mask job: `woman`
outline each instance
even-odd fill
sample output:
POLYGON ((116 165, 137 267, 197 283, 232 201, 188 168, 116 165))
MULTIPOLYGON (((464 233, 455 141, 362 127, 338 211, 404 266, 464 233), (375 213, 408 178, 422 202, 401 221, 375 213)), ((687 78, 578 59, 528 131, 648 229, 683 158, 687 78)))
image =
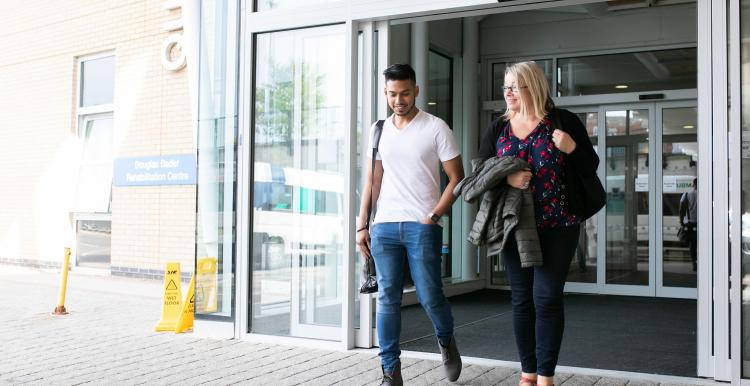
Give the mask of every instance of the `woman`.
POLYGON ((563 290, 568 270, 577 245, 581 219, 570 206, 575 197, 571 197, 566 188, 566 174, 579 173, 595 175, 598 159, 584 127, 578 117, 568 111, 554 108, 549 92, 548 84, 543 72, 534 62, 522 62, 506 67, 503 91, 507 106, 505 114, 490 125, 483 137, 479 152, 482 158, 510 156, 525 160, 529 166, 527 170, 521 170, 508 175, 505 181, 509 186, 520 189, 530 189, 533 197, 535 218, 542 254, 542 266, 521 268, 517 244, 512 236, 500 252, 512 290, 513 326, 522 367, 520 386, 538 385, 543 386, 552 385, 564 328, 563 290))

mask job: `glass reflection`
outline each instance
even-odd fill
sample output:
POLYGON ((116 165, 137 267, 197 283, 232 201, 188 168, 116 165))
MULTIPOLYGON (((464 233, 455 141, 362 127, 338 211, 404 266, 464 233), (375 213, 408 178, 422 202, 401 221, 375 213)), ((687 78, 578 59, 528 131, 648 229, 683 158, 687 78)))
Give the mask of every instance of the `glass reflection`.
POLYGON ((694 184, 697 180, 698 153, 697 138, 697 113, 695 107, 687 108, 671 108, 662 110, 662 127, 663 131, 662 148, 662 256, 663 286, 696 288, 697 284, 697 192, 694 184), (679 231, 681 227, 687 236, 680 238, 679 231))
POLYGON ((254 143, 252 278, 252 332, 267 334, 301 336, 337 340, 341 335, 335 330, 314 327, 339 327, 341 323, 343 240, 344 207, 343 202, 345 165, 344 160, 344 87, 345 39, 340 26, 260 34, 257 38, 257 46, 254 143))
POLYGON ((606 159, 605 163, 606 177, 605 187, 607 194, 606 217, 606 284, 648 285, 649 264, 649 224, 648 220, 649 210, 648 188, 649 184, 648 157, 648 140, 643 133, 648 132, 648 110, 622 110, 618 111, 607 111, 605 116, 607 137, 606 159))
POLYGON ((236 144, 237 128, 234 124, 236 113, 233 100, 227 91, 233 89, 237 74, 227 70, 227 62, 232 60, 231 27, 237 19, 237 10, 228 1, 214 0, 201 1, 200 77, 199 84, 198 160, 196 262, 195 312, 198 318, 205 316, 231 318, 234 313, 234 291, 235 203, 234 190, 236 179, 236 144))
POLYGON ((741 10, 741 20, 740 24, 741 32, 740 44, 741 64, 741 144, 732 144, 736 146, 742 146, 740 159, 741 167, 740 195, 741 205, 741 252, 742 320, 741 324, 742 332, 742 378, 750 377, 750 344, 747 343, 750 338, 750 145, 750 90, 750 0, 741 0, 740 4, 741 10))
MULTIPOLYGON (((598 222, 596 214, 584 222, 581 226, 581 233, 579 237, 579 243, 573 261, 570 266, 567 282, 596 283, 597 277, 597 244, 598 222)), ((576 114, 585 126, 595 150, 598 154, 598 141, 597 137, 598 129, 598 120, 599 114, 596 112, 585 112, 576 114)))
POLYGON ((76 244, 77 262, 77 266, 106 269, 110 268, 111 256, 111 221, 93 220, 77 220, 77 227, 76 244))
MULTIPOLYGON (((451 58, 431 50, 430 49, 429 54, 428 101, 427 111, 443 120, 451 127, 453 127, 453 121, 452 117, 453 113, 453 64, 451 58)), ((453 249, 451 244, 452 218, 450 211, 443 216, 443 229, 441 253, 441 277, 461 276, 461 272, 453 272, 453 249)), ((449 182, 447 176, 441 167, 440 177, 441 179, 441 192, 449 182)), ((407 281, 411 286, 411 277, 407 281)))
POLYGON ((81 63, 81 91, 80 106, 84 107, 107 104, 113 103, 115 71, 115 55, 95 59, 87 60, 81 63))
MULTIPOLYGON (((504 100, 502 87, 504 86, 504 74, 508 63, 502 62, 504 63, 492 63, 492 100, 504 100)), ((541 59, 535 61, 543 71, 548 82, 548 85, 551 91, 552 89, 553 64, 551 59, 541 59)))

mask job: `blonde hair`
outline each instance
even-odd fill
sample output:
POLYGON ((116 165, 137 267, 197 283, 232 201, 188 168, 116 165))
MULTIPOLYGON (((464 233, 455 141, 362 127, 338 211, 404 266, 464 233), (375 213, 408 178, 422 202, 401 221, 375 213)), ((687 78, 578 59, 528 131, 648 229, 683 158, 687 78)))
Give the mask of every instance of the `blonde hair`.
MULTIPOLYGON (((531 98, 528 100, 521 96, 520 88, 518 93, 521 104, 520 113, 523 115, 533 115, 539 118, 544 118, 552 107, 549 86, 543 71, 534 61, 526 61, 513 64, 508 66, 505 71, 505 76, 512 75, 516 80, 516 86, 526 86, 531 98)), ((502 117, 507 120, 511 119, 516 113, 507 108, 502 117)))

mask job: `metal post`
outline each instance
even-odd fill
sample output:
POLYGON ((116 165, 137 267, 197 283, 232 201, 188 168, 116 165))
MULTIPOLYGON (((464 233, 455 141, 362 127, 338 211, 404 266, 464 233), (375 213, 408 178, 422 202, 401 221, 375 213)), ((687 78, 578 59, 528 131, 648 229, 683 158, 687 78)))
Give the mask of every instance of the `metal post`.
POLYGON ((60 283, 60 287, 57 306, 54 311, 54 315, 62 315, 67 314, 64 304, 66 293, 68 271, 69 265, 70 255, 71 253, 70 248, 66 247, 64 250, 64 260, 62 268, 60 283))

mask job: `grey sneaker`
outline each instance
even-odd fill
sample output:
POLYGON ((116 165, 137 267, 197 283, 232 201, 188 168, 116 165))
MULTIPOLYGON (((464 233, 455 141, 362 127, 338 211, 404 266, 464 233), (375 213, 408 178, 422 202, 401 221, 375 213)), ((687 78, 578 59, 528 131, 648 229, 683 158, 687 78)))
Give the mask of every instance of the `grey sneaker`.
POLYGON ((447 347, 442 346, 438 339, 438 342, 447 378, 452 382, 454 382, 459 378, 462 368, 462 361, 454 337, 452 337, 447 347))
POLYGON ((383 378, 380 386, 403 386, 403 379, 401 373, 401 365, 400 361, 396 363, 394 369, 390 373, 386 373, 383 368, 383 378))

